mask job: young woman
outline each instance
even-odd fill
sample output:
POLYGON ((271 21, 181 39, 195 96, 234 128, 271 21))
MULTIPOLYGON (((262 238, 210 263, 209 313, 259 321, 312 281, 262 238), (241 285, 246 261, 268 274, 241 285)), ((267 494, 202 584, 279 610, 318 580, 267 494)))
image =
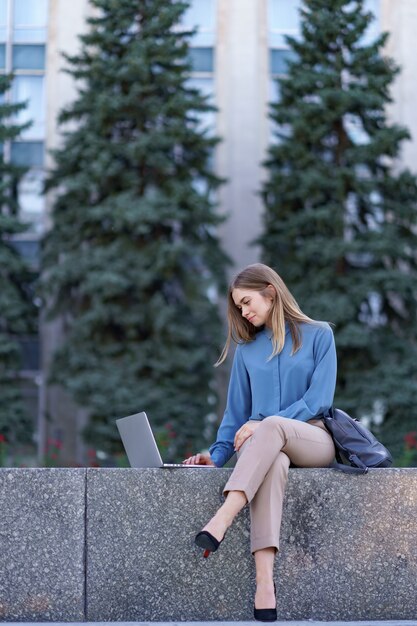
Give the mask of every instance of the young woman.
POLYGON ((255 264, 247 267, 234 278, 228 291, 228 338, 218 364, 225 360, 232 340, 237 343, 231 374, 226 408, 215 443, 210 447, 209 454, 196 454, 183 462, 190 464, 211 465, 221 467, 237 452, 237 463, 224 489, 225 502, 196 538, 196 544, 205 550, 205 556, 217 550, 234 518, 246 504, 250 504, 251 528, 251 551, 254 555, 256 571, 255 619, 274 622, 277 618, 273 566, 278 549, 283 499, 290 462, 299 467, 323 467, 331 463, 335 455, 333 442, 319 417, 332 406, 336 379, 336 354, 332 330, 327 323, 315 321, 303 314, 284 282, 274 270, 264 264, 255 264))

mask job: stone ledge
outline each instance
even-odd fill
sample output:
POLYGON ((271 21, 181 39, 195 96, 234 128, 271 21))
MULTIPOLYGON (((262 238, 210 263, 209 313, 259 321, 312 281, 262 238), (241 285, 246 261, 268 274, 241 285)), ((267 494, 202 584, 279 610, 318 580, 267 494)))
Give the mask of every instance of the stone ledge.
MULTIPOLYGON (((274 626, 417 626, 417 621, 413 620, 387 621, 360 621, 348 622, 344 621, 320 622, 308 620, 310 621, 280 621, 274 622, 274 626)), ((224 625, 225 621, 183 622, 151 622, 84 622, 85 626, 156 626, 211 626, 224 625)), ((31 624, 38 626, 59 626, 59 622, 54 623, 48 622, 2 622, 5 624, 13 624, 13 626, 27 626, 31 624)), ((234 626, 253 626, 255 622, 252 620, 243 622, 233 622, 234 626)))
MULTIPOLYGON (((247 509, 241 513, 218 552, 205 561, 193 543, 195 532, 203 526, 221 502, 221 490, 232 470, 202 470, 189 468, 152 470, 122 469, 0 469, 0 499, 3 521, 0 536, 0 571, 1 621, 161 621, 251 621, 254 586, 254 564, 249 552, 249 522, 247 509)), ((413 620, 417 614, 417 469, 371 470, 367 476, 350 476, 324 469, 291 469, 285 502, 281 552, 276 563, 279 620, 353 621, 366 620, 413 620)))
POLYGON ((85 491, 86 469, 0 469, 0 509, 2 517, 0 536, 0 621, 36 621, 83 620, 85 616, 84 604, 85 554, 85 491))

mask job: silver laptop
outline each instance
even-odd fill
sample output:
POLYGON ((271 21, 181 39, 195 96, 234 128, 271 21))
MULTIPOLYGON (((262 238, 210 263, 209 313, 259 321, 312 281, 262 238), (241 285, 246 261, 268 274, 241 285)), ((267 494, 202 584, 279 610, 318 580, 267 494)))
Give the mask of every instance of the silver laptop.
POLYGON ((209 468, 213 466, 181 464, 164 464, 161 457, 154 435, 145 412, 141 412, 133 415, 122 418, 116 420, 116 424, 130 464, 131 468, 170 468, 175 467, 190 468, 188 467, 209 468))

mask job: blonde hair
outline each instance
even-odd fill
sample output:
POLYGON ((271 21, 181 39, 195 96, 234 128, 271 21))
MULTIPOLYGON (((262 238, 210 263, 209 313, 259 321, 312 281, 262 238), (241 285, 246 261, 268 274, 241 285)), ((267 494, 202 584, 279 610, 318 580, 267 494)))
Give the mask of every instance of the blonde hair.
POLYGON ((248 266, 237 274, 230 283, 228 293, 228 309, 227 313, 228 325, 228 333, 226 342, 218 361, 214 364, 217 366, 224 362, 229 351, 231 342, 242 343, 252 341, 258 331, 246 318, 242 317, 241 310, 235 305, 232 295, 233 289, 246 289, 256 291, 265 296, 272 296, 272 303, 268 320, 272 328, 272 339, 273 351, 269 358, 271 359, 283 350, 285 339, 285 323, 288 322, 292 338, 293 346, 291 354, 296 353, 301 347, 302 343, 299 323, 314 323, 316 322, 304 314, 282 279, 272 268, 261 263, 257 263, 248 266))

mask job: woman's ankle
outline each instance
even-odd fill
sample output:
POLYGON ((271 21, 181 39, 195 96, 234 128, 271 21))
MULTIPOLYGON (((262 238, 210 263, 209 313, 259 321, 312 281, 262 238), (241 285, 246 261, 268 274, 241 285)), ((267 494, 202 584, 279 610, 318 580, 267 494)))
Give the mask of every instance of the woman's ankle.
POLYGON ((273 576, 273 574, 268 575, 266 574, 264 575, 256 576, 256 585, 258 586, 262 586, 273 585, 274 581, 273 576))

